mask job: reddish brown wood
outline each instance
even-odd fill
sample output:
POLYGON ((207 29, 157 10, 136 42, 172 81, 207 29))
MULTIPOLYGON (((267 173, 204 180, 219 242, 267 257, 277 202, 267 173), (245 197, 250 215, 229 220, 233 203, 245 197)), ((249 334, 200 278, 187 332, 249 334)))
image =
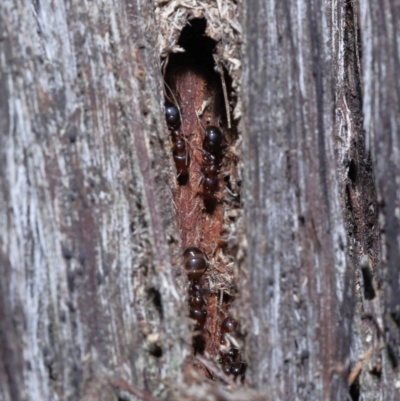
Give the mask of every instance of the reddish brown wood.
MULTIPOLYGON (((180 230, 183 247, 192 245, 200 247, 210 258, 214 253, 221 235, 223 211, 221 202, 217 202, 215 208, 211 214, 205 210, 202 194, 202 184, 203 176, 201 169, 204 164, 203 159, 202 144, 205 133, 196 115, 196 111, 200 111, 204 102, 210 102, 206 110, 199 119, 204 128, 209 124, 218 126, 220 119, 220 111, 216 106, 219 97, 218 82, 211 83, 201 72, 189 69, 185 66, 169 71, 168 76, 172 78, 171 87, 175 88, 176 96, 179 102, 182 118, 182 123, 180 131, 185 136, 191 157, 189 180, 186 185, 180 185, 176 181, 174 191, 174 199, 178 224, 180 230)), ((220 181, 219 188, 223 189, 220 181)))
POLYGON ((229 206, 224 203, 226 196, 224 176, 228 174, 235 178, 236 170, 235 159, 229 147, 233 142, 233 130, 227 130, 227 120, 221 79, 221 75, 216 72, 212 49, 212 43, 209 39, 208 46, 198 43, 198 37, 188 35, 189 39, 181 39, 186 46, 186 53, 171 55, 166 70, 166 92, 167 101, 178 106, 181 114, 181 124, 178 132, 185 137, 190 156, 189 179, 184 183, 180 183, 178 178, 172 184, 177 220, 183 246, 196 246, 204 251, 209 261, 209 267, 201 281, 202 286, 207 289, 207 322, 203 333, 206 344, 206 351, 212 359, 218 358, 220 351, 220 325, 228 306, 225 298, 221 296, 223 290, 229 290, 220 284, 228 279, 233 280, 232 265, 228 266, 229 261, 221 251, 227 248, 223 237, 224 213, 229 206), (219 184, 214 206, 209 208, 203 197, 203 174, 202 169, 205 164, 204 159, 203 141, 206 126, 215 126, 220 128, 224 137, 223 149, 219 177, 219 184), (196 52, 196 46, 201 46, 200 57, 196 52))

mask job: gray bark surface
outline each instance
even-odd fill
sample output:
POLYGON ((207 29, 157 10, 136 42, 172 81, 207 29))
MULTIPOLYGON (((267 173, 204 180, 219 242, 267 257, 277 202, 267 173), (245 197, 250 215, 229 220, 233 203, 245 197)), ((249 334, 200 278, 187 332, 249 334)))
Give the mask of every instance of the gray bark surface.
POLYGON ((129 400, 137 399, 290 400, 399 400, 400 315, 399 260, 400 84, 398 79, 400 46, 400 6, 398 0, 360 2, 311 0, 302 2, 261 0, 244 2, 241 19, 243 38, 241 94, 235 114, 243 116, 240 122, 243 209, 246 217, 246 234, 237 237, 240 293, 236 299, 246 336, 247 388, 227 393, 222 384, 211 383, 190 374, 191 343, 181 249, 170 186, 175 174, 163 109, 164 99, 159 53, 160 27, 155 24, 155 4, 140 0, 110 0, 86 2, 72 0, 20 2, 7 0, 0 1, 0 390, 0 400, 129 400))
POLYGON ((347 257, 346 235, 340 200, 339 185, 334 150, 334 116, 332 107, 334 100, 330 30, 324 1, 314 1, 301 4, 288 1, 248 3, 244 24, 246 32, 244 65, 245 110, 244 163, 248 233, 248 256, 251 272, 250 280, 252 332, 249 341, 252 362, 250 366, 252 382, 257 388, 269 388, 274 399, 341 400, 346 399, 346 359, 350 349, 350 332, 354 304, 353 273, 347 257))
POLYGON ((361 2, 359 6, 363 59, 363 105, 367 147, 371 152, 374 165, 376 188, 378 196, 382 254, 379 266, 379 274, 382 283, 383 301, 383 325, 382 329, 387 351, 383 354, 382 387, 382 397, 386 400, 398 400, 400 386, 398 369, 400 358, 400 274, 399 266, 400 258, 400 245, 399 241, 400 221, 399 211, 400 203, 399 181, 400 167, 400 86, 398 75, 400 64, 400 31, 399 27, 400 7, 399 1, 379 1, 367 3, 361 2))
POLYGON ((179 243, 175 228, 173 206, 166 184, 168 171, 162 114, 159 62, 154 50, 154 32, 146 28, 145 21, 152 20, 153 9, 145 2, 48 2, 44 1, 26 2, 2 1, 0 6, 1 134, 1 280, 0 323, 1 327, 0 398, 4 400, 38 400, 117 399, 118 390, 111 383, 113 379, 123 380, 158 394, 165 392, 164 380, 179 381, 181 366, 191 342, 181 343, 189 334, 182 318, 186 313, 174 280, 169 243, 179 243), (162 347, 162 363, 150 351, 155 347, 162 347), (163 311, 168 320, 163 321, 158 305, 161 286, 163 311))

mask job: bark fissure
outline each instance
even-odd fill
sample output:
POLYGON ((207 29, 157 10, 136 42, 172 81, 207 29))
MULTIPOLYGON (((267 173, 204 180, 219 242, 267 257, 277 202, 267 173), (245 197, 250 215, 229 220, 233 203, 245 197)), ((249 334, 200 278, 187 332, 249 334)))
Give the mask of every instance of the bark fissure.
POLYGON ((272 1, 198 0, 147 2, 143 0, 45 1, 18 2, 0 1, 0 252, 0 398, 5 401, 53 399, 74 400, 248 399, 351 400, 382 399, 392 401, 399 399, 400 317, 399 229, 400 113, 400 44, 398 0, 342 0, 272 1), (206 353, 193 355, 182 250, 188 245, 202 246, 210 261, 200 286, 207 287, 206 353), (177 179, 170 133, 165 123, 163 77, 182 103, 182 118, 193 170, 187 187, 177 179), (241 358, 249 363, 245 384, 220 374, 232 361, 227 357, 219 364, 222 319, 228 310, 240 322, 241 358), (205 129, 207 122, 221 128, 228 142, 218 164, 218 183, 209 182, 219 200, 205 211, 203 176, 214 174, 212 157, 204 160, 204 133, 195 114, 210 96, 213 100, 198 116, 205 129), (211 52, 207 74, 201 74, 202 57, 181 69, 174 61, 185 58, 179 36, 186 25, 198 19, 207 21, 201 38, 211 38, 212 50, 199 47, 196 54, 211 52), (224 99, 220 77, 225 77, 228 97, 224 99), (232 115, 226 119, 226 102, 232 115), (192 366, 203 365, 201 374, 192 366))

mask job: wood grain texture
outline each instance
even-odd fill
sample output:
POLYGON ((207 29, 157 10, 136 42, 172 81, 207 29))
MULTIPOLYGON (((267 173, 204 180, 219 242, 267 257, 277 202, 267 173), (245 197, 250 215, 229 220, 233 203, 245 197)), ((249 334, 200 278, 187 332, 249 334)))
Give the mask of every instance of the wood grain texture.
POLYGON ((376 323, 381 319, 382 313, 381 303, 383 295, 379 289, 382 276, 382 272, 379 264, 380 250, 377 200, 373 172, 373 164, 369 153, 365 147, 365 132, 363 128, 362 91, 362 55, 360 37, 361 36, 357 3, 353 1, 333 1, 329 3, 327 16, 331 35, 332 63, 335 93, 334 141, 336 154, 340 197, 345 219, 345 225, 348 237, 348 251, 353 264, 356 294, 352 326, 350 360, 351 373, 348 380, 352 379, 350 391, 354 399, 358 391, 367 399, 375 399, 381 397, 382 387, 378 372, 381 366, 383 354, 382 345, 382 329, 376 323), (365 354, 370 356, 364 360, 365 354))
POLYGON ((127 1, 82 2, 78 1, 44 1, 26 2, 2 1, 0 6, 1 134, 1 188, 0 203, 1 235, 1 324, 2 356, 0 366, 0 399, 5 400, 37 400, 118 399, 118 390, 108 384, 107 377, 117 377, 156 394, 165 392, 164 379, 180 382, 181 366, 190 349, 188 326, 179 315, 186 315, 186 307, 174 281, 175 271, 171 263, 171 243, 178 243, 171 195, 166 189, 168 166, 163 143, 166 139, 162 113, 159 62, 153 51, 154 30, 146 29, 146 22, 153 19, 151 7, 143 2, 127 1), (162 358, 154 356, 154 347, 162 348, 162 358))
POLYGON ((383 287, 384 297, 384 328, 387 352, 383 354, 382 397, 386 400, 394 400, 399 398, 399 379, 398 368, 400 360, 400 274, 399 270, 400 254, 399 232, 400 228, 399 212, 400 202, 399 182, 400 164, 400 85, 398 77, 400 66, 400 2, 396 0, 374 1, 365 3, 360 1, 359 5, 362 45, 364 126, 366 131, 367 147, 371 152, 375 167, 375 175, 379 206, 379 223, 382 234, 382 253, 381 266, 384 283, 383 287))
MULTIPOLYGON (((133 400, 180 399, 203 400, 349 400, 348 380, 352 399, 398 400, 400 343, 399 257, 400 85, 398 78, 400 46, 400 5, 398 0, 345 1, 334 0, 227 2, 207 2, 163 2, 156 5, 142 0, 65 1, 37 0, 30 2, 3 0, 0 4, 0 400, 133 400), (229 234, 226 244, 240 263, 235 304, 245 335, 248 388, 240 389, 240 383, 230 383, 234 391, 229 394, 223 384, 205 382, 187 363, 191 345, 181 243, 172 194, 175 172, 164 114, 162 82, 158 49, 173 49, 175 36, 193 15, 208 16, 220 59, 232 76, 234 89, 242 87, 233 116, 242 116, 238 136, 243 138, 242 153, 234 145, 245 189, 242 195, 247 231, 239 210, 225 204, 222 231, 229 234), (244 72, 241 86, 239 80, 241 62, 237 51, 226 52, 226 38, 240 42, 242 31, 244 72), (370 271, 374 298, 368 291, 363 269, 370 271), (156 24, 165 13, 175 18, 156 24), (171 36, 163 32, 173 25, 171 36)), ((217 298, 211 299, 210 308, 217 308, 217 298)), ((206 323, 218 332, 215 320, 206 323)))
POLYGON ((349 352, 353 297, 352 271, 347 259, 346 235, 340 202, 338 176, 336 172, 333 135, 334 131, 332 64, 330 45, 330 33, 324 2, 261 1, 244 4, 245 21, 244 94, 245 107, 243 164, 247 222, 248 255, 251 272, 250 282, 252 331, 250 340, 250 379, 255 387, 269 389, 273 399, 342 400, 346 398, 347 386, 345 381, 346 357, 349 352))

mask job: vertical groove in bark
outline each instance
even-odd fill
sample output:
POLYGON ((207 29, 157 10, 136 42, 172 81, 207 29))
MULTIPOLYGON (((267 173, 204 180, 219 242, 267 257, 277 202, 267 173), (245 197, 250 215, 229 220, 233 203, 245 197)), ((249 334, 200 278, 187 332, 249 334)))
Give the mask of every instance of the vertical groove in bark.
POLYGON ((379 220, 382 237, 382 259, 381 268, 383 272, 384 288, 384 323, 386 346, 387 350, 384 354, 382 377, 383 400, 394 400, 399 398, 399 386, 392 383, 399 383, 398 370, 400 354, 400 272, 399 268, 400 258, 400 245, 399 241, 400 221, 399 211, 400 205, 399 173, 400 169, 400 85, 398 77, 400 66, 400 4, 395 0, 375 1, 359 2, 362 33, 363 67, 363 80, 364 88, 363 95, 364 125, 367 137, 367 148, 371 150, 376 173, 376 181, 379 205, 379 220))
POLYGON ((381 277, 379 262, 379 233, 377 221, 377 203, 371 159, 365 148, 365 134, 363 128, 361 72, 361 49, 357 5, 352 1, 332 1, 329 8, 328 17, 331 29, 336 101, 335 108, 335 143, 338 173, 340 184, 339 188, 349 242, 349 254, 352 258, 355 278, 356 299, 352 335, 352 347, 350 357, 352 372, 349 377, 351 395, 356 399, 361 392, 368 399, 379 398, 381 391, 381 385, 378 372, 381 366, 382 358, 381 351, 382 332, 378 322, 381 318, 381 295, 378 284, 381 277))
MULTIPOLYGON (((236 391, 228 396, 220 387, 201 382, 187 386, 180 369, 190 351, 187 309, 174 278, 182 274, 180 248, 167 174, 173 175, 166 152, 169 148, 163 116, 158 53, 177 50, 173 39, 190 16, 199 16, 206 7, 211 29, 206 33, 219 43, 218 55, 233 78, 233 89, 240 88, 240 58, 237 53, 242 30, 235 16, 240 5, 233 1, 178 3, 171 1, 154 4, 141 0, 112 0, 85 2, 75 0, 18 2, 7 0, 0 1, 0 231, 0 398, 5 400, 52 399, 117 400, 149 397, 134 387, 165 396, 176 382, 174 398, 214 399, 347 399, 345 377, 352 378, 351 398, 394 400, 399 399, 400 315, 399 173, 400 107, 399 59, 400 45, 398 0, 359 1, 360 32, 354 2, 330 1, 327 14, 322 0, 246 2, 245 7, 244 136, 245 205, 248 230, 240 252, 249 244, 250 286, 246 288, 246 269, 240 287, 248 292, 251 320, 247 342, 250 346, 250 385, 269 394, 236 391), (353 270, 346 259, 348 248, 339 201, 345 209, 345 221, 355 272, 357 297, 353 297, 353 270), (371 181, 374 172, 382 237, 382 263, 378 263, 379 251, 376 197, 371 181), (175 15, 173 20, 159 18, 160 14, 175 15), (387 348, 380 352, 384 337, 387 348), (352 307, 358 305, 353 321, 352 307), (366 152, 362 124, 366 131, 366 152), (383 297, 384 315, 380 310, 383 297)), ((235 247, 241 229, 231 232, 235 247)), ((242 114, 240 96, 234 116, 242 114)))
POLYGON ((340 204, 333 146, 333 130, 331 65, 328 28, 326 22, 325 3, 318 1, 299 3, 267 1, 252 3, 251 7, 245 4, 245 67, 244 78, 245 116, 244 165, 248 227, 249 259, 251 268, 252 322, 250 369, 252 384, 259 388, 269 388, 276 399, 345 399, 347 392, 344 376, 349 348, 352 308, 352 273, 346 258, 346 237, 340 204))

